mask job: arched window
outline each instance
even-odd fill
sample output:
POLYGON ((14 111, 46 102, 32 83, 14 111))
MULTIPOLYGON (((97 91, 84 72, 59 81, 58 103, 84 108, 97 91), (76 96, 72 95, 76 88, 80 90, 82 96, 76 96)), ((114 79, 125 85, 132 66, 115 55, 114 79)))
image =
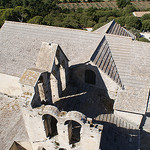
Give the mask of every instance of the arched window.
POLYGON ((54 117, 50 115, 46 114, 44 115, 43 115, 42 119, 44 122, 43 121, 44 125, 46 134, 47 137, 51 138, 57 135, 58 134, 57 129, 57 122, 58 122, 55 117, 54 117))
POLYGON ((65 122, 65 125, 68 125, 68 132, 69 144, 73 144, 79 142, 80 140, 80 136, 81 124, 78 123, 78 122, 71 120, 69 120, 65 122))
POLYGON ((85 70, 85 83, 91 84, 95 85, 96 83, 96 76, 95 72, 94 72, 91 70, 85 70))

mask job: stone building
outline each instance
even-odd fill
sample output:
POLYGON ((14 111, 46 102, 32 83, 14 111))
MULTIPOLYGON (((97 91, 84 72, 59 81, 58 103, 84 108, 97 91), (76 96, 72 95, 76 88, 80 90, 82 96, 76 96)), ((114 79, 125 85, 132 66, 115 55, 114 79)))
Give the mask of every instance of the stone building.
POLYGON ((99 150, 137 150, 140 148, 145 148, 140 133, 147 132, 149 135, 149 113, 150 109, 149 105, 150 73, 150 58, 150 44, 137 41, 135 36, 114 21, 112 21, 93 32, 89 32, 72 29, 68 29, 57 27, 53 27, 6 21, 0 30, 0 74, 1 126, 1 138, 0 149, 6 149, 15 150, 20 148, 37 150, 38 149, 52 149, 99 150))
POLYGON ((38 55, 35 68, 31 68, 26 70, 25 71, 21 77, 20 80, 21 86, 22 84, 22 89, 24 93, 28 93, 33 96, 32 102, 31 103, 33 108, 41 105, 43 103, 47 104, 51 104, 55 102, 61 95, 62 93, 66 88, 66 87, 68 80, 68 59, 61 49, 57 44, 42 43, 42 45, 38 55))

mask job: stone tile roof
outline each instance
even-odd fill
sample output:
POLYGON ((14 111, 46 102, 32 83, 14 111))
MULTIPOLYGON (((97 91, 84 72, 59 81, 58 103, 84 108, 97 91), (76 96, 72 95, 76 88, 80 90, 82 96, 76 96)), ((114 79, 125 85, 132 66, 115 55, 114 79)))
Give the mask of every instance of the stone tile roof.
POLYGON ((47 70, 45 71, 51 72, 53 66, 54 60, 56 53, 58 45, 59 44, 52 44, 54 43, 50 44, 45 42, 43 42, 38 55, 36 65, 37 68, 47 70))
POLYGON ((132 39, 136 39, 136 37, 131 33, 127 30, 125 28, 121 27, 121 25, 116 23, 114 20, 106 32, 107 34, 111 34, 123 36, 131 37, 132 39))
MULTIPOLYGON (((78 30, 61 28, 57 27, 52 27, 22 23, 9 22, 5 22, 3 26, 0 31, 0 61, 1 59, 0 68, 0 72, 20 77, 22 73, 25 68, 33 68, 37 65, 35 63, 37 58, 42 41, 50 43, 58 43, 65 53, 70 60, 70 65, 76 64, 80 64, 89 61, 92 55, 98 47, 104 36, 104 32, 101 34, 94 32, 94 33, 83 31, 78 30)), ((120 90, 117 101, 116 100, 114 108, 118 110, 133 112, 137 113, 144 114, 146 110, 148 89, 150 85, 149 77, 150 75, 150 44, 133 40, 132 35, 126 35, 124 36, 115 30, 114 25, 119 26, 113 21, 104 27, 107 29, 105 35, 107 42, 106 46, 108 46, 107 56, 111 56, 111 60, 115 65, 116 71, 119 75, 119 79, 124 86, 126 90, 120 90), (111 27, 109 29, 107 27, 111 27)), ((118 27, 119 30, 123 30, 122 28, 118 27)), ((100 64, 105 61, 101 60, 100 64)), ((105 60, 107 60, 105 56, 105 60)))
POLYGON ((124 90, 120 90, 118 95, 118 99, 116 100, 114 108, 118 110, 120 110, 138 113, 140 114, 144 114, 146 110, 150 83, 149 76, 150 78, 150 44, 148 43, 135 41, 130 38, 121 37, 118 36, 106 35, 106 38, 109 44, 110 49, 112 53, 112 57, 113 57, 117 67, 120 77, 125 89, 124 90))
POLYGON ((70 65, 81 63, 83 63, 89 60, 92 54, 95 50, 100 41, 103 36, 104 35, 89 32, 72 29, 63 28, 57 27, 52 27, 40 25, 35 25, 31 24, 14 22, 6 21, 0 30, 0 59, 1 63, 0 64, 0 72, 3 73, 15 76, 19 76, 20 77, 25 68, 34 68, 35 66, 36 61, 40 48, 42 42, 55 43, 59 44, 70 61, 70 65))
POLYGON ((99 33, 106 33, 109 28, 114 21, 113 19, 112 21, 108 23, 94 31, 92 32, 99 33))
POLYGON ((0 149, 3 150, 8 150, 11 146, 14 141, 27 141, 29 140, 29 136, 27 132, 23 116, 20 105, 19 104, 19 100, 17 100, 14 98, 12 98, 2 94, 0 94, 0 138, 1 136, 0 145, 0 149))
POLYGON ((117 35, 131 37, 132 39, 136 39, 136 37, 131 33, 129 31, 122 27, 121 26, 120 24, 117 24, 114 20, 110 22, 98 29, 93 32, 99 33, 103 33, 104 35, 104 33, 117 35))
POLYGON ((27 69, 22 75, 19 81, 21 84, 26 85, 33 86, 34 87, 38 80, 41 74, 42 73, 47 71, 35 68, 29 68, 31 69, 27 69))
POLYGON ((64 54, 62 50, 58 44, 50 43, 42 42, 42 43, 37 59, 36 64, 36 68, 37 68, 48 71, 49 72, 53 71, 52 70, 53 65, 55 58, 57 50, 61 51, 64 55, 67 60, 68 60, 68 59, 65 54, 64 54))
POLYGON ((139 11, 141 12, 136 11, 138 12, 133 12, 133 15, 137 17, 141 17, 146 14, 150 14, 150 11, 139 11))
POLYGON ((112 79, 122 87, 123 86, 120 78, 119 73, 117 69, 117 67, 113 58, 112 55, 108 42, 106 39, 105 35, 104 37, 99 45, 97 49, 91 58, 92 62, 99 68, 104 72, 112 79))

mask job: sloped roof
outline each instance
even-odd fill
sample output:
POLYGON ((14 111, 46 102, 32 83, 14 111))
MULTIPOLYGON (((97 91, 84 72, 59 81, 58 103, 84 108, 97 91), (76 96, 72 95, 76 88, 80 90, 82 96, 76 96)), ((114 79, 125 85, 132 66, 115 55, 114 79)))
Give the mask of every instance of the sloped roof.
POLYGON ((131 40, 135 38, 128 31, 121 27, 113 21, 103 27, 106 30, 100 34, 96 31, 91 33, 84 31, 54 27, 45 26, 28 24, 24 23, 6 22, 5 23, 0 31, 0 61, 1 59, 0 68, 0 72, 16 76, 20 76, 25 68, 35 67, 37 65, 35 63, 39 52, 40 46, 43 41, 50 43, 58 43, 65 53, 70 60, 70 65, 78 64, 87 62, 91 59, 98 67, 108 74, 111 78, 120 84, 124 85, 125 89, 120 91, 116 102, 114 108, 120 110, 144 114, 146 109, 148 90, 150 82, 149 80, 150 72, 150 44, 133 40, 131 40), (109 68, 109 64, 112 64, 112 66, 108 73, 107 72, 107 68, 109 68))
POLYGON ((110 35, 106 35, 106 38, 108 42, 112 55, 117 67, 120 77, 125 89, 119 91, 118 98, 115 102, 115 104, 114 108, 118 110, 120 110, 138 113, 140 114, 144 114, 146 110, 147 103, 150 84, 150 58, 150 44, 148 43, 143 42, 135 41, 130 38, 128 38, 121 36, 110 35))
MULTIPOLYGON (((37 59, 36 64, 36 68, 42 69, 43 71, 43 69, 49 72, 51 72, 53 65, 57 50, 61 51, 63 52, 59 45, 58 44, 50 43, 42 42, 42 43, 37 59)), ((68 59, 64 53, 63 53, 66 59, 68 60, 68 59)))
POLYGON ((102 33, 111 34, 123 36, 131 37, 132 39, 136 39, 136 37, 131 33, 129 31, 122 27, 121 26, 120 24, 117 24, 114 20, 110 22, 98 29, 93 32, 102 33))
POLYGON ((3 150, 9 150, 9 149, 14 141, 27 141, 29 140, 29 136, 27 131, 20 105, 19 104, 18 100, 14 98, 11 98, 5 95, 1 94, 0 95, 0 138, 1 136, 0 145, 0 149, 3 150))
POLYGON ((99 33, 106 33, 109 28, 114 21, 113 19, 112 21, 108 23, 94 31, 92 32, 99 33))
POLYGON ((50 72, 51 72, 52 67, 54 62, 54 59, 55 57, 58 44, 52 44, 50 45, 49 43, 43 42, 40 49, 37 59, 36 66, 37 68, 46 70, 50 72))
POLYGON ((119 73, 117 69, 117 67, 114 60, 108 43, 105 36, 104 37, 99 45, 97 49, 92 56, 91 59, 94 64, 104 72, 117 83, 122 87, 123 86, 120 78, 119 73))
POLYGON ((34 87, 38 80, 40 76, 43 72, 47 72, 44 70, 43 70, 35 68, 31 68, 26 70, 25 71, 22 75, 19 81, 21 84, 26 85, 33 86, 34 87))
POLYGON ((0 61, 1 59, 0 68, 0 72, 3 73, 15 76, 19 76, 20 77, 25 68, 35 68, 36 62, 36 61, 40 48, 42 42, 55 43, 59 44, 70 61, 70 65, 87 62, 97 47, 103 36, 103 35, 80 30, 70 29, 57 27, 53 27, 41 25, 35 25, 31 24, 6 21, 0 30, 0 61))

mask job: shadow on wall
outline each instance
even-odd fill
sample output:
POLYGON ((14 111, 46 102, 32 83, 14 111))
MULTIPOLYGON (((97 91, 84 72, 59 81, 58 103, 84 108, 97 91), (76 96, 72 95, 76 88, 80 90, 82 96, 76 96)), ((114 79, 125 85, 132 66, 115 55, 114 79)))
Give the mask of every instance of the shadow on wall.
POLYGON ((53 115, 45 114, 42 118, 44 124, 46 135, 46 137, 52 138, 53 137, 57 135, 58 135, 57 128, 57 122, 58 122, 55 117, 51 116, 53 115))
POLYGON ((141 150, 145 150, 146 148, 146 150, 150 149, 150 133, 143 130, 141 132, 141 139, 140 137, 141 141, 141 150))
POLYGON ((31 103, 31 105, 33 108, 38 107, 39 107, 43 104, 47 105, 52 104, 52 93, 50 81, 50 73, 45 73, 43 74, 39 77, 39 78, 37 83, 34 88, 35 93, 31 103))
POLYGON ((103 150, 139 150, 140 148, 140 143, 139 136, 140 130, 130 128, 130 125, 128 128, 130 129, 127 129, 126 124, 125 122, 120 122, 123 123, 123 124, 119 124, 119 126, 115 124, 108 122, 98 121, 94 121, 94 123, 101 124, 103 125, 103 129, 101 137, 100 145, 100 149, 103 150), (124 124, 124 126, 122 125, 124 124))
POLYGON ((97 67, 93 66, 90 64, 78 64, 80 65, 71 66, 70 69, 70 80, 68 88, 64 91, 62 95, 63 95, 61 99, 54 104, 61 110, 69 111, 74 110, 81 112, 87 116, 88 117, 93 118, 99 115, 99 114, 108 113, 112 113, 114 101, 110 99, 108 94, 107 89, 99 71, 97 67))

